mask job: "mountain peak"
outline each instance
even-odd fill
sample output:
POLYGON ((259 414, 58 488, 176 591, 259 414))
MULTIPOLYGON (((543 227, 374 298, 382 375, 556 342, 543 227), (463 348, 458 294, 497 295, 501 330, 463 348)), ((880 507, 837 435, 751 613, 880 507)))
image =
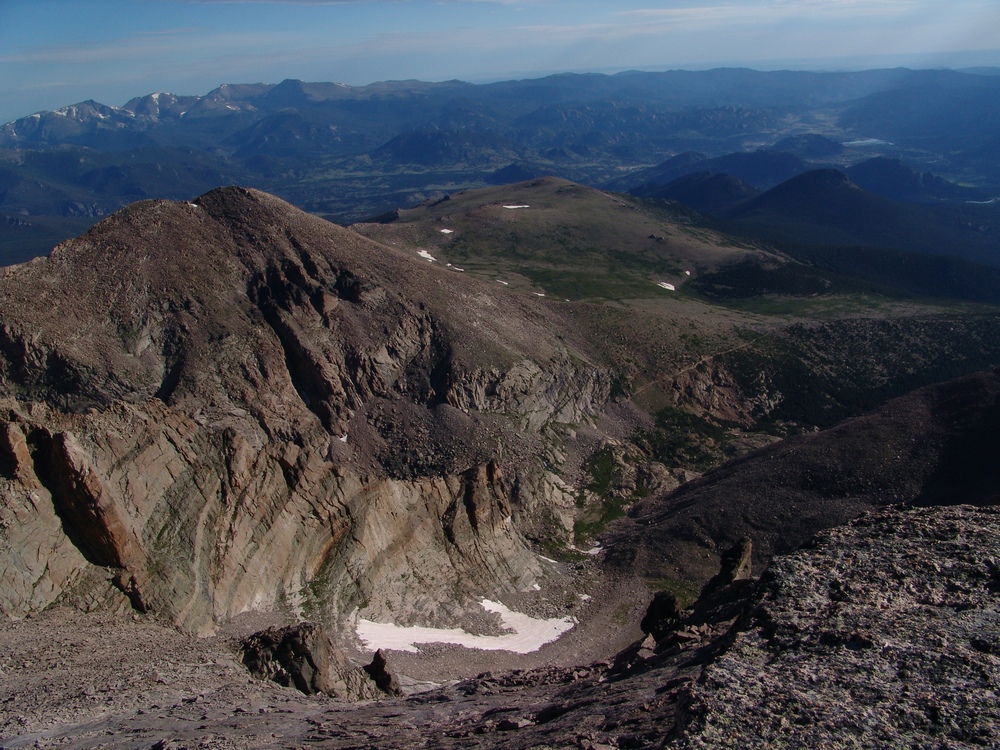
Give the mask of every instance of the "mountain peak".
POLYGON ((833 191, 839 193, 846 190, 861 190, 858 186, 852 182, 844 172, 834 168, 823 168, 808 171, 790 178, 761 196, 782 197, 795 197, 799 199, 805 199, 833 191))

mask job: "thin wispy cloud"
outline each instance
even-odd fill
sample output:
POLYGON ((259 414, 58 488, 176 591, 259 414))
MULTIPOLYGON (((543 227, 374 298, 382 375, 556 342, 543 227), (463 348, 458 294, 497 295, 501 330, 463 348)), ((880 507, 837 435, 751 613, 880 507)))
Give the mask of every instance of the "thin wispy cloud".
POLYGON ((699 67, 717 64, 755 65, 757 60, 859 58, 876 54, 936 54, 948 50, 995 49, 1000 63, 1000 4, 995 0, 739 0, 617 0, 613 3, 596 0, 75 0, 71 3, 0 0, 0 122, 38 109, 64 106, 53 91, 76 101, 93 98, 115 104, 155 89, 194 94, 207 92, 222 82, 267 81, 295 78, 362 84, 392 78, 495 80, 511 74, 636 68, 699 67))
MULTIPOLYGON (((411 0, 163 0, 169 2, 189 4, 212 5, 274 5, 319 6, 352 5, 388 5, 409 2, 411 0)), ((555 2, 559 0, 427 0, 427 4, 436 5, 489 4, 509 6, 514 5, 534 5, 551 2, 555 2)))
POLYGON ((204 33, 210 30, 206 27, 190 27, 186 28, 164 29, 151 30, 138 32, 140 35, 148 37, 165 36, 172 36, 195 33, 204 33))
POLYGON ((405 0, 165 0, 169 2, 206 5, 300 5, 304 6, 313 5, 317 6, 328 5, 346 5, 401 2, 405 0))
POLYGON ((776 0, 772 2, 749 2, 664 8, 647 8, 618 11, 615 15, 620 18, 643 22, 656 21, 667 23, 683 22, 688 24, 707 25, 754 23, 761 24, 789 20, 801 20, 812 23, 823 17, 850 18, 866 18, 903 15, 919 9, 919 5, 911 0, 878 0, 862 2, 858 0, 835 0, 822 2, 807 0, 793 3, 776 0))
POLYGON ((203 54, 208 40, 215 50, 236 49, 245 50, 259 48, 263 46, 286 45, 293 41, 292 35, 279 33, 231 33, 210 32, 203 29, 141 32, 134 36, 114 40, 110 44, 106 42, 85 42, 73 44, 46 46, 15 53, 0 54, 0 64, 84 65, 98 63, 132 61, 151 61, 162 55, 179 57, 185 54, 203 54))

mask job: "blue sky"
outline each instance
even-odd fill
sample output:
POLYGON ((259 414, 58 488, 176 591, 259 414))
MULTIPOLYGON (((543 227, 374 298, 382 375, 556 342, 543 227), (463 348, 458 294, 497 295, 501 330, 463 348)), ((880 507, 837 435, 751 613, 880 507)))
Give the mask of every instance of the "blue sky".
POLYGON ((674 2, 585 0, 0 0, 0 122, 88 99, 119 106, 131 97, 158 91, 202 95, 221 83, 278 82, 286 78, 364 84, 380 80, 415 78, 434 81, 457 78, 474 82, 537 76, 560 71, 613 72, 626 69, 656 70, 737 65, 760 68, 837 69, 866 67, 1000 65, 1000 2, 993 0, 681 0, 674 2))

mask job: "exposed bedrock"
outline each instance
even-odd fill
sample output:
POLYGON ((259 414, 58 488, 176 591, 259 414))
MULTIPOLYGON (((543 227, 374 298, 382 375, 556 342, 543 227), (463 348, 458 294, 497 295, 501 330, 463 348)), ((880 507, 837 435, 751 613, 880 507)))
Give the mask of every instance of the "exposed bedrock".
MULTIPOLYGON (((319 612, 331 607, 364 607, 374 615, 434 609, 436 592, 446 588, 469 597, 500 589, 518 590, 533 583, 539 569, 513 525, 503 477, 497 464, 477 465, 463 474, 408 480, 345 474, 323 457, 300 452, 290 468, 286 450, 270 448, 252 451, 236 432, 213 434, 154 400, 143 405, 121 405, 81 420, 80 437, 66 430, 50 436, 43 426, 31 430, 40 436, 32 466, 17 468, 24 481, 7 478, 9 500, 20 497, 25 513, 32 507, 36 527, 47 517, 45 536, 80 568, 86 564, 108 570, 115 584, 139 606, 165 613, 185 627, 197 629, 247 610, 283 606, 319 612), (294 470, 294 487, 287 482, 294 470)), ((50 560, 56 553, 39 554, 41 532, 12 521, 5 540, 9 558, 5 610, 14 615, 43 607, 66 593, 65 574, 50 560), (26 532, 22 539, 8 533, 15 528, 26 532)), ((17 423, 7 423, 8 434, 20 431, 17 423)), ((7 502, 6 512, 18 516, 13 503, 7 502)))
POLYGON ((869 512, 845 526, 821 533, 804 548, 774 561, 723 643, 720 652, 677 705, 682 734, 672 747, 727 747, 741 745, 776 747, 982 747, 995 745, 1000 715, 996 700, 1000 638, 998 610, 1000 527, 997 508, 962 507, 869 512))
POLYGON ((311 622, 303 622, 294 626, 270 628, 247 637, 242 644, 242 661, 251 673, 258 678, 271 680, 286 687, 293 687, 308 695, 319 693, 347 700, 370 700, 400 695, 399 686, 382 653, 377 651, 371 663, 364 666, 354 666, 338 648, 322 626, 311 622))
POLYGON ((257 192, 228 187, 203 196, 196 205, 153 201, 133 205, 41 260, 4 270, 0 279, 0 498, 0 552, 3 581, 0 611, 17 618, 60 600, 94 607, 129 601, 199 633, 246 610, 282 609, 291 615, 337 620, 357 611, 402 622, 447 619, 476 598, 530 588, 542 573, 520 529, 545 528, 568 538, 572 527, 572 494, 543 462, 546 429, 560 422, 588 422, 610 397, 612 376, 567 351, 551 332, 544 309, 467 279, 459 280, 257 192))

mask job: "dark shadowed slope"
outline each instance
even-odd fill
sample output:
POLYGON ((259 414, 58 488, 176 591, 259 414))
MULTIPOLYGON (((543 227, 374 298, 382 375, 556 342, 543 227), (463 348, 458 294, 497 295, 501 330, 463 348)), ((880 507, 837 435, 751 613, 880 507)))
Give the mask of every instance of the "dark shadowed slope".
POLYGON ((993 370, 915 391, 864 416, 847 421, 822 432, 792 437, 727 465, 667 495, 638 503, 623 522, 605 536, 608 563, 617 568, 630 569, 659 581, 703 581, 715 571, 717 555, 743 537, 753 538, 757 570, 761 569, 773 554, 790 551, 820 530, 841 524, 865 510, 895 503, 928 504, 962 502, 994 503, 1000 496, 1000 469, 995 459, 995 435, 1000 423, 1000 370, 993 370))
POLYGON ((990 197, 987 192, 979 189, 966 187, 950 182, 929 172, 919 172, 900 160, 878 157, 861 162, 847 169, 847 174, 851 181, 868 191, 893 200, 916 203, 924 203, 985 201, 990 197))
POLYGON ((1000 214, 991 206, 952 206, 920 207, 893 201, 863 190, 837 169, 822 169, 804 173, 781 184, 729 212, 727 218, 738 222, 732 231, 751 233, 773 240, 816 245, 860 245, 941 255, 951 255, 991 265, 1000 264, 1000 214))
POLYGON ((707 171, 682 176, 665 185, 650 184, 630 189, 631 194, 641 198, 657 198, 675 201, 704 214, 715 215, 730 211, 740 204, 758 195, 760 191, 736 177, 726 174, 707 171))
POLYGON ((612 189, 627 190, 637 195, 635 186, 643 186, 648 191, 654 185, 666 185, 684 176, 702 172, 722 173, 730 175, 758 189, 768 189, 811 169, 810 164, 792 153, 763 149, 758 151, 737 152, 713 158, 694 153, 686 153, 673 157, 657 166, 636 172, 609 184, 612 189))

